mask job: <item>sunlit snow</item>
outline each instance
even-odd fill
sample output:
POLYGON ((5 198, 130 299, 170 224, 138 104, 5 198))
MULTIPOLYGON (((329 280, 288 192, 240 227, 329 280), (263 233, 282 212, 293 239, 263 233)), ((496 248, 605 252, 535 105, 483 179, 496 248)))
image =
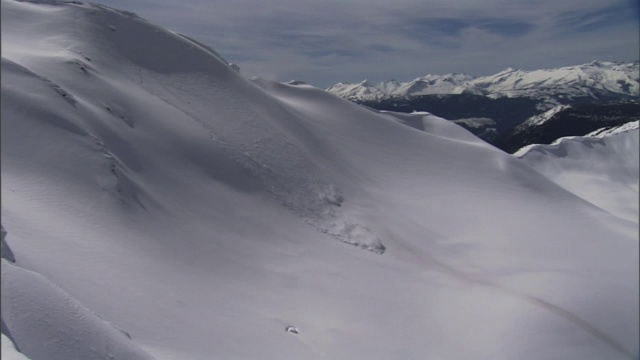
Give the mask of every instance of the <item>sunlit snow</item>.
POLYGON ((599 130, 582 137, 564 137, 549 145, 530 145, 513 154, 521 158, 525 163, 574 193, 615 215, 637 223, 640 217, 638 199, 639 162, 638 120, 609 130, 599 130))
POLYGON ((358 100, 372 100, 390 97, 418 96, 432 94, 467 94, 484 95, 492 97, 532 97, 543 101, 543 109, 549 109, 558 104, 559 99, 604 98, 612 95, 636 98, 640 95, 640 86, 638 79, 639 63, 594 62, 587 64, 550 69, 527 71, 519 69, 508 68, 494 75, 475 77, 465 74, 428 75, 406 82, 399 83, 394 80, 375 84, 367 81, 355 84, 347 83, 339 83, 328 88, 327 91, 344 98, 358 100))
POLYGON ((2 223, 15 263, 2 259, 3 355, 20 356, 5 345, 8 341, 30 359, 581 359, 629 359, 638 355, 638 223, 615 216, 558 185, 517 158, 492 147, 455 124, 427 113, 405 114, 371 111, 308 85, 244 79, 234 67, 209 48, 127 12, 79 2, 2 0, 2 223), (402 121, 422 122, 422 131, 402 125, 402 121))

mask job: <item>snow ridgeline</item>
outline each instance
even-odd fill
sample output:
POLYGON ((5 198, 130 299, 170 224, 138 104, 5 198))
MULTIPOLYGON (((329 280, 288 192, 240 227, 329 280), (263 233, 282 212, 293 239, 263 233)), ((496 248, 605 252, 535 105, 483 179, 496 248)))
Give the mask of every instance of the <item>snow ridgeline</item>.
POLYGON ((638 351, 637 227, 578 198, 516 159, 478 140, 461 127, 425 113, 404 115, 367 110, 307 85, 244 79, 224 60, 205 47, 126 12, 78 2, 23 2, 2 0, 2 223, 10 232, 8 241, 18 265, 3 260, 3 273, 7 273, 7 329, 20 350, 33 360, 50 359, 43 349, 74 358, 109 356, 128 358, 126 351, 142 351, 158 359, 341 359, 438 358, 447 359, 630 358, 638 351), (386 254, 379 256, 332 239, 328 234, 375 251, 383 240, 386 254), (19 316, 29 304, 57 317, 38 316, 35 310, 24 324, 19 316), (398 121, 416 124, 423 132, 402 125, 398 121), (31 341, 45 337, 52 342, 31 341))
POLYGON ((588 137, 596 137, 601 138, 606 136, 629 131, 636 130, 640 129, 640 119, 635 121, 630 122, 621 125, 608 128, 604 128, 596 130, 584 136, 588 137))
POLYGON ((639 120, 618 126, 596 130, 584 136, 563 137, 548 145, 529 145, 517 151, 514 155, 539 172, 564 187, 568 190, 615 215, 630 221, 638 222, 640 214, 637 200, 639 195, 638 181, 639 175, 639 120))
POLYGON ((2 340, 1 345, 2 354, 1 352, 2 359, 9 360, 30 360, 26 357, 16 349, 12 341, 6 336, 2 332, 1 336, 2 340))

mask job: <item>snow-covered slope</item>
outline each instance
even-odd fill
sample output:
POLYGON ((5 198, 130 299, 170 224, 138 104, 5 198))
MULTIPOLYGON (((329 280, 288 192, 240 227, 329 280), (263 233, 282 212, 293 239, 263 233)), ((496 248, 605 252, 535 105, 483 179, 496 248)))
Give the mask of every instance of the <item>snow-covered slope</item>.
POLYGON ((350 100, 370 100, 391 97, 401 97, 434 94, 460 94, 464 93, 497 97, 529 97, 543 100, 547 104, 560 104, 583 98, 604 99, 614 97, 636 97, 640 95, 639 74, 639 63, 594 62, 587 64, 550 69, 528 71, 510 68, 493 75, 481 77, 473 77, 465 74, 427 75, 405 83, 387 82, 376 84, 365 82, 357 84, 340 83, 326 89, 331 93, 350 100))
POLYGON ((7 360, 30 360, 27 358, 23 354, 16 350, 14 345, 8 337, 3 334, 1 334, 2 341, 1 346, 1 355, 2 359, 7 360))
POLYGON ((154 359, 128 338, 128 334, 117 329, 97 316, 57 286, 41 275, 18 267, 2 258, 2 319, 12 337, 19 346, 18 350, 32 359, 154 359))
POLYGON ((607 127, 596 130, 590 133, 585 135, 585 137, 600 138, 610 135, 627 132, 629 131, 638 130, 639 126, 639 120, 633 122, 629 122, 621 125, 611 127, 607 127))
POLYGON ((639 144, 638 140, 639 122, 637 121, 611 128, 603 128, 585 136, 567 137, 562 138, 549 145, 530 145, 513 154, 521 158, 525 163, 570 191, 615 215, 631 221, 639 222, 638 190, 639 168, 639 144))
POLYGON ((534 116, 528 119, 524 122, 516 127, 514 131, 518 132, 517 129, 524 129, 529 127, 538 126, 548 121, 554 116, 560 112, 572 107, 569 105, 558 105, 540 114, 534 116))
POLYGON ((482 142, 457 125, 420 113, 423 132, 398 123, 394 114, 371 111, 304 84, 295 85, 245 79, 213 51, 128 13, 90 4, 2 0, 2 223, 16 262, 2 261, 2 316, 8 337, 30 359, 114 358, 201 359, 448 359, 631 358, 638 353, 638 224, 609 214, 572 194, 514 158, 482 142))

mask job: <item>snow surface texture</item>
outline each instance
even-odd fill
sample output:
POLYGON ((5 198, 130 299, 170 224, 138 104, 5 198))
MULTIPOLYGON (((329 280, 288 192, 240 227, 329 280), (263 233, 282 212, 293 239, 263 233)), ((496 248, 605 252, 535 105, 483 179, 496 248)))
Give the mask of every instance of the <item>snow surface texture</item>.
POLYGON ((525 163, 570 191, 615 215, 637 223, 639 218, 638 189, 640 150, 638 136, 639 120, 616 127, 598 130, 582 137, 563 137, 548 145, 530 145, 513 154, 522 159, 525 163))
POLYGON ((3 334, 1 336, 2 340, 1 347, 1 358, 5 360, 30 360, 15 349, 15 347, 11 340, 3 334))
POLYGON ((640 63, 622 63, 593 61, 589 64, 531 71, 510 68, 490 76, 476 77, 465 74, 427 75, 408 82, 399 83, 394 80, 376 84, 366 81, 357 84, 339 83, 327 89, 327 91, 341 97, 352 100, 372 100, 397 96, 413 96, 435 94, 460 94, 464 93, 497 97, 529 97, 546 99, 547 106, 551 107, 560 100, 567 100, 584 97, 598 98, 612 96, 625 96, 636 97, 640 95, 639 72, 640 63))
POLYGON ((19 350, 33 359, 153 359, 131 341, 126 335, 98 317, 58 287, 47 280, 43 276, 16 266, 3 259, 2 264, 2 318, 10 332, 12 337, 19 344, 19 350))
POLYGON ((550 181, 517 159, 482 142, 457 125, 425 113, 403 115, 371 111, 303 83, 281 84, 259 79, 247 80, 212 50, 132 14, 90 4, 49 1, 41 3, 2 0, 2 222, 17 263, 2 260, 2 316, 15 347, 32 360, 49 359, 45 352, 73 359, 101 358, 214 359, 630 359, 638 354, 638 224, 611 215, 550 181), (403 125, 397 121, 421 122, 424 132, 403 125))

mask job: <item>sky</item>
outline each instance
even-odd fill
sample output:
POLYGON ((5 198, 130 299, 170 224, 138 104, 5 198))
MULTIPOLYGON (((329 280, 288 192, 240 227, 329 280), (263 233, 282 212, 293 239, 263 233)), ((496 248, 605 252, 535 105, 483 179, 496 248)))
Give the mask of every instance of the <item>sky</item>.
POLYGON ((509 67, 531 70, 581 64, 593 61, 638 61, 640 50, 640 0, 397 0, 391 1, 369 0, 180 0, 92 0, 109 6, 133 12, 155 23, 193 38, 212 47, 226 59, 239 65, 242 74, 280 81, 299 80, 324 89, 338 82, 359 82, 365 79, 376 82, 391 80, 406 81, 429 74, 464 73, 477 76, 490 75, 509 67))

